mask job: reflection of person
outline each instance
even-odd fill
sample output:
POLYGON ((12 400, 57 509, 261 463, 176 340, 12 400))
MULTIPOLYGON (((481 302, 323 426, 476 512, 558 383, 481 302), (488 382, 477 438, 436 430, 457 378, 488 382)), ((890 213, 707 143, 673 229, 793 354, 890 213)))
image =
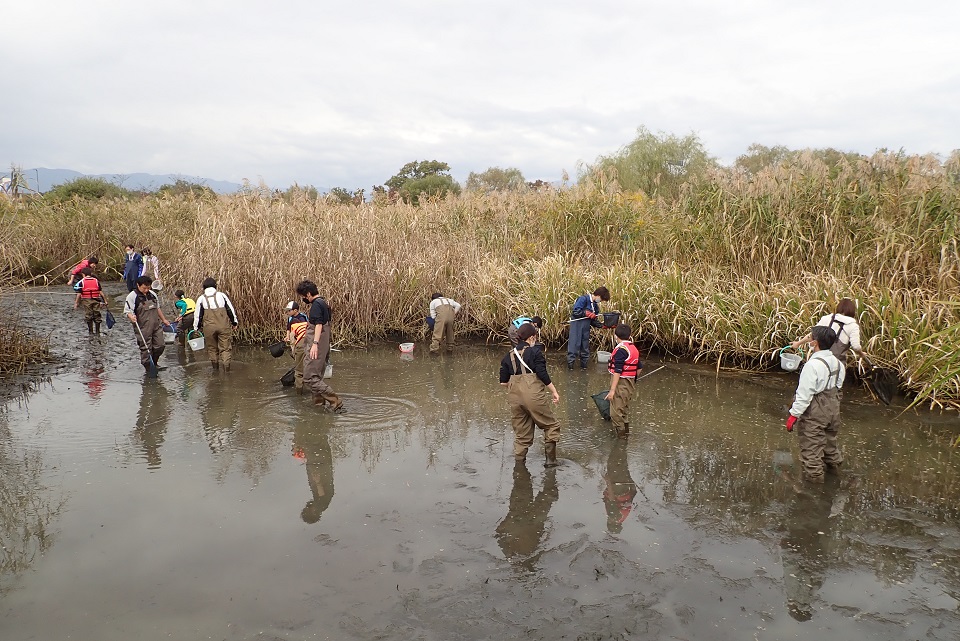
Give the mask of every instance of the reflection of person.
POLYGON ((836 333, 829 327, 815 326, 811 333, 813 354, 801 371, 794 402, 790 409, 786 424, 787 431, 792 431, 795 425, 798 431, 800 452, 805 478, 810 482, 823 483, 824 469, 830 472, 837 472, 844 459, 837 445, 837 437, 840 424, 840 392, 845 376, 845 368, 830 349, 836 339, 836 333))
POLYGON ((136 252, 132 244, 125 245, 125 259, 123 277, 129 293, 136 289, 136 280, 142 275, 143 265, 143 260, 141 255, 136 252))
POLYGON ((434 320, 432 340, 430 348, 431 353, 439 352, 442 344, 448 352, 452 351, 455 337, 455 319, 462 306, 455 300, 445 297, 441 293, 437 292, 432 294, 429 309, 429 314, 434 320))
POLYGON ((637 486, 631 476, 628 465, 627 444, 626 439, 616 439, 613 443, 608 459, 606 470, 603 477, 605 482, 603 496, 607 517, 607 530, 612 533, 618 533, 622 531, 624 523, 633 507, 633 501, 638 491, 637 486))
POLYGON ((149 276, 142 276, 136 279, 136 288, 128 294, 125 300, 124 313, 134 326, 133 330, 141 353, 141 362, 145 369, 149 370, 151 355, 155 365, 165 349, 165 344, 163 336, 163 326, 169 324, 163 313, 157 295, 151 290, 152 280, 149 276))
POLYGON ((293 444, 293 456, 304 460, 308 483, 312 496, 301 511, 301 519, 307 523, 316 523, 330 504, 334 494, 334 474, 332 453, 327 428, 306 427, 302 424, 295 429, 293 444))
POLYGON ((508 559, 519 557, 522 564, 533 570, 533 565, 538 555, 531 557, 539 549, 544 533, 546 520, 553 505, 559 499, 559 492, 556 480, 556 468, 549 468, 544 472, 543 486, 535 497, 530 473, 522 463, 516 462, 513 472, 513 485, 510 496, 508 512, 496 529, 496 538, 501 549, 508 559))
POLYGON ((295 378, 295 389, 298 394, 303 394, 303 379, 305 348, 305 338, 309 324, 309 318, 300 311, 298 302, 290 300, 284 309, 287 315, 286 330, 286 341, 291 347, 291 354, 294 360, 295 378))
POLYGON ((526 323, 517 330, 518 339, 524 350, 520 352, 516 347, 502 358, 499 376, 500 384, 507 387, 512 425, 515 433, 514 456, 517 462, 525 461, 527 452, 533 442, 535 424, 544 431, 546 461, 545 466, 549 467, 557 465, 557 443, 560 437, 560 426, 550 402, 559 403, 559 395, 547 372, 546 361, 541 345, 536 342, 538 332, 532 324, 526 323))
POLYGON ((306 347, 304 359, 303 382, 312 391, 314 403, 325 407, 328 402, 335 413, 345 412, 342 402, 330 386, 324 381, 323 376, 330 351, 332 312, 324 299, 320 297, 316 284, 308 280, 304 280, 297 285, 296 292, 310 306, 307 314, 308 324, 305 337, 306 347))
POLYGON ((82 260, 70 270, 70 277, 67 284, 72 286, 76 281, 80 279, 83 269, 88 267, 91 269, 91 273, 95 270, 98 265, 98 258, 95 256, 91 256, 82 260))
POLYGON ((86 267, 81 270, 82 277, 77 285, 79 289, 75 300, 74 309, 82 304, 84 308, 84 318, 89 334, 100 334, 100 329, 102 318, 100 310, 101 305, 105 304, 100 284, 97 278, 93 276, 91 267, 86 267))
POLYGON ((824 583, 826 569, 831 555, 827 545, 831 539, 831 522, 830 517, 835 486, 827 485, 815 495, 801 492, 797 494, 788 506, 785 522, 786 531, 781 542, 786 606, 790 616, 798 621, 806 621, 812 618, 815 595, 824 583))
POLYGON ((591 294, 585 294, 577 298, 573 306, 569 326, 569 335, 567 357, 568 369, 573 369, 576 361, 579 357, 581 369, 586 369, 589 356, 590 344, 590 332, 591 326, 598 322, 597 317, 600 312, 599 301, 605 302, 610 300, 610 293, 606 287, 600 286, 591 294))
MULTIPOLYGON (((848 350, 852 350, 858 357, 864 354, 862 349, 859 324, 856 318, 857 314, 857 307, 855 302, 848 298, 842 298, 837 305, 835 313, 826 315, 817 322, 817 326, 829 327, 837 333, 837 339, 830 349, 837 357, 843 357, 848 350)), ((791 343, 791 348, 799 348, 812 342, 812 334, 808 333, 807 335, 791 343)))
POLYGON ((512 321, 508 327, 508 338, 511 346, 518 347, 517 331, 521 325, 528 322, 534 325, 538 330, 542 330, 545 320, 538 316, 529 317, 527 316, 520 316, 512 321))
POLYGON ((231 367, 232 339, 234 329, 238 324, 238 319, 234 306, 226 294, 217 290, 217 282, 213 277, 208 277, 202 283, 203 293, 197 300, 196 310, 194 314, 194 330, 202 330, 205 340, 205 346, 208 357, 214 370, 218 370, 222 364, 225 371, 229 372, 231 367))
POLYGON ((615 336, 620 340, 612 353, 608 366, 608 371, 611 375, 610 389, 604 400, 610 401, 610 413, 612 422, 618 436, 625 437, 629 432, 629 422, 627 418, 628 409, 634 393, 637 376, 643 366, 638 349, 630 339, 632 329, 627 324, 619 324, 615 330, 615 336))
POLYGON ((140 404, 137 415, 136 429, 134 435, 136 440, 141 442, 145 459, 149 469, 159 468, 161 463, 160 448, 164 441, 168 418, 170 413, 169 406, 169 394, 163 385, 144 385, 141 390, 140 404))

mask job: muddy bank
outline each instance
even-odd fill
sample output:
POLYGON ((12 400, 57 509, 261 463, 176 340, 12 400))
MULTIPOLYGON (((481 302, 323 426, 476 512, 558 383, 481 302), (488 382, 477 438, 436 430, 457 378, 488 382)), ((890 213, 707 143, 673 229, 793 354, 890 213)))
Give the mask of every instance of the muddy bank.
POLYGON ((426 357, 421 343, 407 359, 392 345, 335 354, 333 385, 349 409, 342 417, 318 410, 276 381, 290 364, 257 348, 239 348, 233 372, 214 374, 203 357, 174 349, 163 355, 159 380, 145 380, 128 326, 93 341, 81 333, 81 320, 37 303, 63 339, 64 364, 32 393, 6 405, 0 415, 0 509, 5 557, 0 569, 0 638, 20 638, 421 639, 531 638, 536 639, 809 639, 955 639, 960 633, 960 536, 957 499, 960 459, 947 444, 957 425, 949 414, 941 422, 877 404, 856 388, 845 393, 841 439, 849 465, 841 477, 816 490, 797 482, 795 439, 781 425, 797 379, 789 374, 736 375, 674 364, 639 383, 629 441, 615 440, 588 398, 608 382, 601 366, 568 373, 558 351, 547 354, 561 398, 561 468, 544 471, 539 441, 524 468, 513 466, 508 412, 496 377, 500 351, 465 345, 452 356, 426 357))

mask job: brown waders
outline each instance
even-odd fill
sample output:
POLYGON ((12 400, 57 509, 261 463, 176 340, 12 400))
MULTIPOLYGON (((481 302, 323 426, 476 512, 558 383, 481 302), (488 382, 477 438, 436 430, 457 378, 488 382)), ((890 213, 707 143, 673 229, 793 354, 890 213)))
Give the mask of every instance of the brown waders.
POLYGON ((84 319, 90 333, 94 333, 99 334, 102 317, 100 310, 102 302, 98 299, 81 299, 81 304, 84 309, 84 319))
POLYGON ((430 348, 430 352, 439 352, 442 343, 448 352, 453 351, 453 344, 455 336, 454 322, 456 314, 452 305, 446 304, 437 305, 436 311, 436 315, 432 341, 430 348))
POLYGON ((507 384, 508 400, 511 410, 511 420, 515 434, 514 455, 516 461, 524 461, 529 447, 533 444, 535 424, 544 431, 546 461, 545 465, 549 467, 557 465, 556 456, 557 443, 560 437, 560 427, 552 408, 550 392, 537 375, 520 363, 515 349, 512 359, 513 372, 507 384))
POLYGON ((329 323, 324 325, 321 332, 316 359, 309 357, 316 326, 311 323, 303 340, 304 346, 303 383, 313 394, 315 404, 324 405, 328 402, 335 413, 343 411, 343 403, 329 385, 325 383, 323 376, 330 350, 330 328, 329 323))
POLYGON ((295 389, 298 394, 302 394, 304 385, 304 370, 305 348, 307 342, 306 336, 293 344, 291 348, 291 353, 294 361, 295 377, 295 389))
POLYGON ((840 391, 836 387, 838 372, 831 371, 827 383, 827 389, 814 395, 807 409, 799 418, 796 425, 804 477, 815 484, 823 482, 825 466, 828 471, 836 471, 843 462, 843 458, 837 443, 838 430, 841 424, 840 415, 840 391))
POLYGON ((207 304, 204 310, 202 321, 207 354, 212 365, 216 370, 221 363, 226 371, 230 370, 232 343, 233 327, 225 307, 213 307, 216 303, 215 297, 205 296, 207 304))
POLYGON ((616 430, 618 436, 625 436, 629 434, 629 422, 627 419, 627 412, 634 393, 636 381, 635 378, 625 378, 621 377, 618 382, 614 395, 610 402, 610 412, 612 424, 616 430))
POLYGON ((193 311, 191 313, 184 315, 177 324, 177 329, 175 337, 176 343, 181 346, 186 346, 186 334, 193 329, 195 317, 193 311))
POLYGON ((148 297, 135 311, 139 333, 135 326, 133 330, 141 353, 141 362, 145 369, 150 369, 150 356, 155 365, 165 348, 162 324, 159 317, 159 309, 158 302, 148 297))

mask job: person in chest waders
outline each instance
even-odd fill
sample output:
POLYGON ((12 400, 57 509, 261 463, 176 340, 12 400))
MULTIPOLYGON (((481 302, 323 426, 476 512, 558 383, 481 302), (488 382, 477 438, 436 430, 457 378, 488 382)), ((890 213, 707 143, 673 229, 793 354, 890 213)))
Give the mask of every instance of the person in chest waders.
POLYGON ((845 375, 845 368, 830 350, 838 336, 830 327, 816 326, 811 331, 811 346, 815 351, 802 369, 794 402, 789 411, 786 426, 788 433, 796 427, 799 434, 799 445, 804 478, 811 483, 824 483, 824 470, 831 473, 837 473, 844 460, 836 442, 840 423, 840 393, 845 375))
POLYGON ((100 309, 105 303, 99 281, 93 276, 91 267, 86 267, 81 271, 82 276, 75 289, 78 289, 74 309, 82 305, 85 312, 84 318, 89 334, 99 334, 102 320, 100 309))
POLYGON ((534 442, 534 426, 539 426, 544 432, 546 467, 557 466, 557 445, 560 435, 560 426, 550 402, 558 404, 560 397, 548 374, 542 346, 537 343, 537 329, 531 324, 527 323, 518 328, 517 335, 522 352, 515 348, 505 355, 501 362, 500 373, 500 383, 507 388, 512 424, 515 433, 514 456, 517 462, 524 462, 529 448, 534 442))
POLYGON ((330 323, 332 318, 331 310, 324 299, 320 297, 316 284, 307 279, 297 285, 296 292, 310 306, 307 314, 308 322, 305 338, 305 350, 303 372, 303 384, 313 392, 314 403, 323 406, 329 403, 332 410, 339 414, 345 411, 341 400, 323 378, 324 371, 329 357, 331 337, 330 323))
POLYGON ((207 277, 202 283, 203 293, 197 300, 194 323, 194 330, 202 330, 205 341, 205 347, 213 369, 218 370, 221 364, 225 371, 229 372, 231 367, 232 339, 234 328, 238 326, 237 314, 229 298, 224 293, 217 291, 217 281, 211 277, 207 277))
POLYGON ((448 352, 452 351, 455 334, 454 321, 462 306, 455 300, 445 297, 439 292, 432 294, 429 310, 430 316, 434 319, 433 336, 430 348, 430 353, 438 353, 442 343, 448 352))
POLYGON ((291 353, 294 361, 295 379, 295 389, 297 394, 303 394, 305 345, 309 319, 300 311, 298 302, 289 301, 284 309, 287 315, 286 332, 286 341, 291 347, 291 353))
POLYGON ((124 307, 124 313, 133 325, 133 329, 141 354, 141 362, 145 369, 149 372, 151 359, 156 364, 165 347, 163 333, 163 326, 169 324, 160 307, 159 300, 151 288, 153 280, 148 276, 141 276, 135 280, 135 289, 129 293, 125 300, 124 307))

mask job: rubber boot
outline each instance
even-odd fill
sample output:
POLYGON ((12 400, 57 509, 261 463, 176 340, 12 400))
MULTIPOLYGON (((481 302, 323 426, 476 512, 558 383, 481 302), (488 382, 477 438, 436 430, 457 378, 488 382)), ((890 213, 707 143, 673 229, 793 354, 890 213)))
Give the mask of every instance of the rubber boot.
POLYGON ((212 361, 211 364, 212 368, 214 371, 218 371, 219 369, 219 362, 215 361, 212 361))
POLYGON ((100 336, 101 332, 101 323, 96 321, 94 325, 95 329, 95 334, 100 336))
POLYGON ((93 322, 92 320, 90 321, 86 321, 86 324, 88 328, 88 333, 93 334, 93 322))
POLYGON ((545 451, 546 459, 543 467, 555 467, 559 464, 557 460, 557 442, 545 442, 545 451))
POLYGON ((629 423, 625 423, 622 430, 617 430, 617 436, 621 438, 627 438, 630 432, 629 423))
POLYGON ((323 394, 317 393, 313 393, 313 401, 315 405, 325 406, 326 401, 324 397, 323 394))
POLYGON ((345 412, 342 401, 339 398, 334 392, 330 391, 323 394, 323 397, 325 401, 330 403, 333 412, 339 414, 345 412))

